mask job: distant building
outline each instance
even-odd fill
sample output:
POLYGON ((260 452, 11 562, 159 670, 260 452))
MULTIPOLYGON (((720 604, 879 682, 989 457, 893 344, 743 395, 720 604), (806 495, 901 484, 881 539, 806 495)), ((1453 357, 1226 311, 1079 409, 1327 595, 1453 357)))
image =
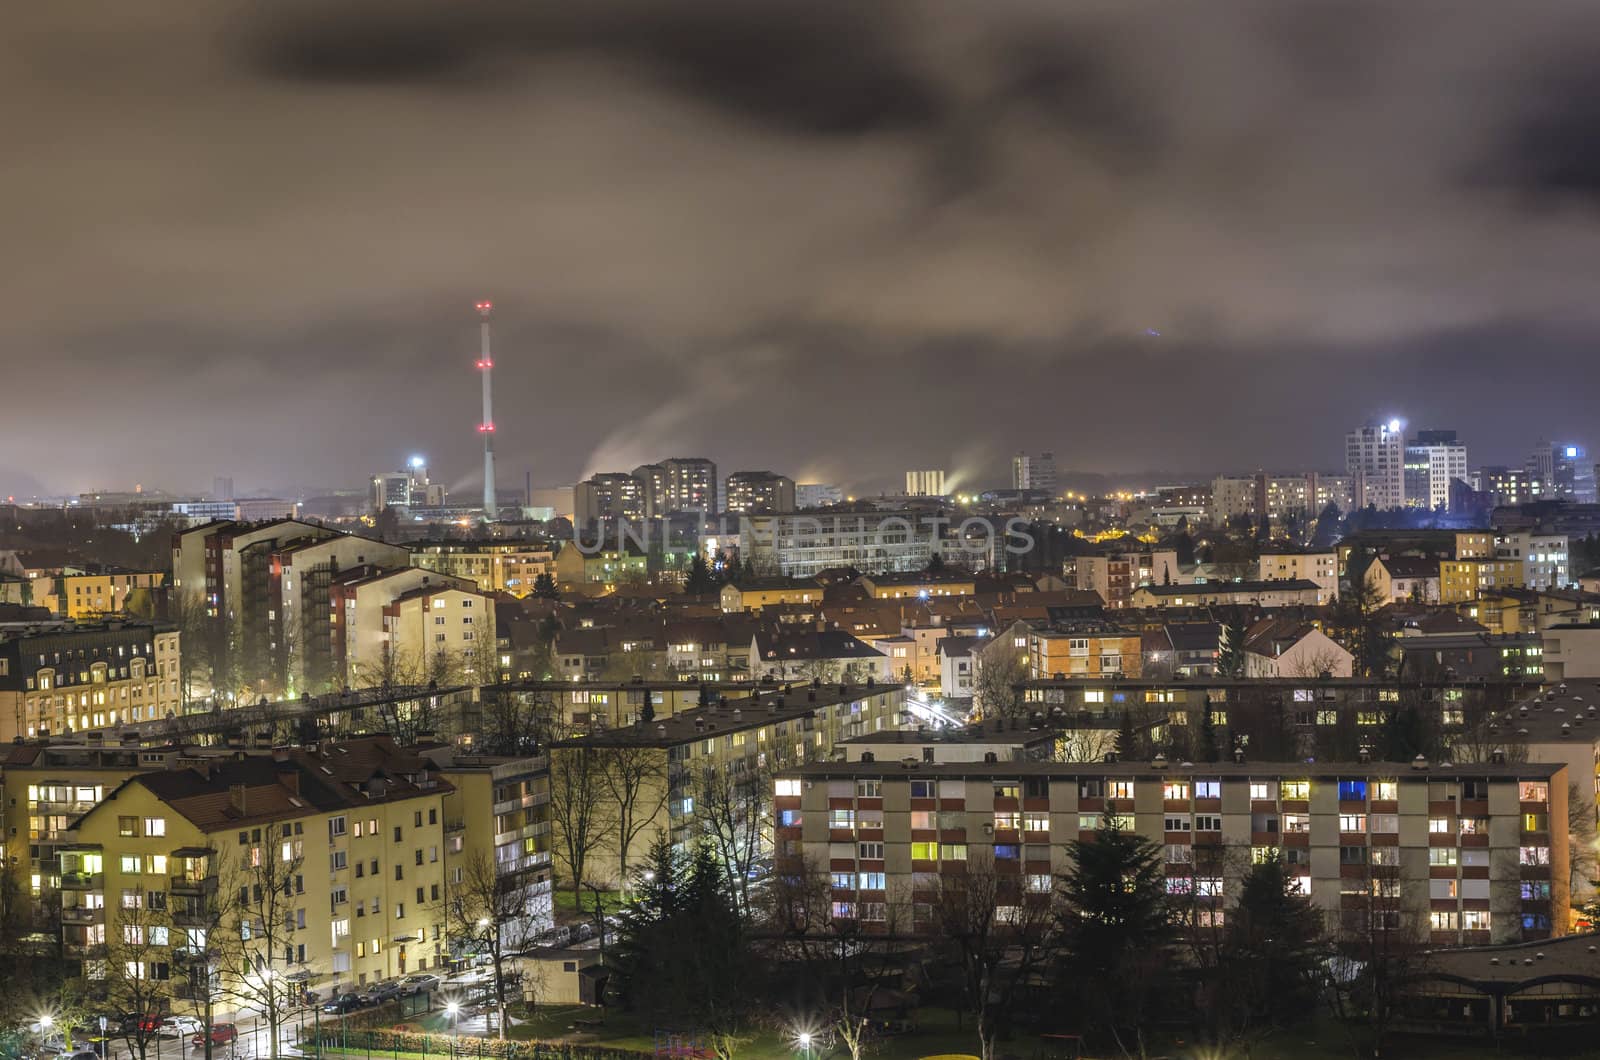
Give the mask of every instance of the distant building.
POLYGON ((944 470, 914 470, 906 472, 906 486, 905 491, 908 496, 942 497, 946 495, 946 478, 944 470))
POLYGON ((646 484, 635 474, 609 472, 597 474, 575 485, 573 495, 574 520, 578 525, 585 525, 609 519, 641 520, 646 517, 646 484))
POLYGON ((1321 591, 1320 603, 1332 602, 1338 595, 1339 570, 1337 553, 1332 549, 1317 551, 1282 550, 1268 548, 1258 556, 1258 578, 1263 581, 1304 579, 1316 583, 1321 591))
POLYGON ((0 743, 43 736, 116 729, 128 724, 162 719, 183 709, 182 667, 178 632, 168 626, 150 623, 110 622, 91 626, 54 622, 0 630, 0 743))
POLYGON ((1514 468, 1503 466, 1484 466, 1475 475, 1475 490, 1488 496, 1491 504, 1497 506, 1513 506, 1528 503, 1540 497, 1544 491, 1544 481, 1525 468, 1514 468))
POLYGON ((643 515, 651 518, 664 516, 676 512, 714 511, 718 509, 718 477, 715 463, 706 458, 683 458, 679 457, 652 464, 641 465, 633 470, 633 475, 638 481, 643 504, 643 515))
POLYGON ((1129 605, 1133 592, 1141 586, 1176 582, 1180 574, 1176 551, 1167 549, 1145 548, 1134 550, 1107 550, 1104 554, 1077 556, 1075 568, 1076 585, 1077 589, 1097 592, 1107 607, 1122 608, 1129 605))
POLYGON ((554 574, 554 553, 550 548, 528 542, 491 540, 472 542, 426 542, 412 546, 410 558, 412 565, 472 580, 485 592, 505 592, 518 597, 526 597, 533 592, 535 582, 540 574, 554 574))
POLYGON ((275 498, 245 498, 236 501, 236 518, 242 522, 259 522, 265 520, 298 519, 300 507, 298 502, 275 498))
POLYGON ((1572 583, 1569 559, 1569 538, 1560 534, 1540 534, 1529 530, 1496 535, 1496 558, 1522 562, 1521 587, 1543 590, 1562 588, 1572 583))
POLYGON ((1034 490, 1053 495, 1057 489, 1057 473, 1054 455, 1050 452, 1045 452, 1034 455, 1019 452, 1012 458, 1012 488, 1018 490, 1034 490))
POLYGON ((1224 605, 1252 605, 1264 608, 1319 606, 1321 589, 1316 583, 1302 579, 1286 581, 1229 582, 1182 585, 1151 584, 1139 587, 1132 593, 1130 604, 1136 608, 1215 606, 1224 605))
POLYGON ((1544 499, 1561 499, 1582 504, 1596 503, 1595 467, 1585 447, 1570 443, 1550 443, 1540 442, 1530 457, 1527 468, 1530 475, 1537 475, 1545 484, 1544 499))
POLYGON ((1468 474, 1466 446, 1457 443, 1455 431, 1419 431, 1405 450, 1405 496, 1406 506, 1434 510, 1448 507, 1451 482, 1466 480, 1468 474))
POLYGON ((124 612, 132 595, 143 590, 146 594, 163 584, 165 573, 113 570, 92 572, 68 569, 57 575, 39 577, 32 580, 32 604, 49 608, 54 613, 75 621, 90 620, 124 612))
POLYGON ((1405 481, 1405 447, 1401 421, 1392 420, 1386 424, 1369 424, 1348 433, 1346 437, 1346 467, 1353 484, 1354 504, 1357 508, 1375 507, 1381 510, 1404 507, 1406 502, 1405 481))
POLYGON ((210 500, 219 501, 231 501, 235 499, 233 478, 224 476, 214 477, 210 500))
POLYGON ((731 473, 727 478, 725 492, 725 510, 730 513, 747 514, 793 512, 796 508, 795 484, 792 479, 769 471, 743 471, 731 473))
POLYGON ((1264 513, 1275 523, 1292 516, 1308 519, 1320 515, 1330 504, 1344 512, 1353 508, 1352 479, 1348 476, 1306 472, 1290 475, 1221 476, 1214 480, 1207 500, 1211 521, 1217 525, 1225 525, 1233 519, 1243 516, 1255 521, 1264 513))
POLYGON ((803 510, 842 503, 845 498, 842 490, 836 485, 813 483, 801 483, 796 486, 796 507, 803 510))
POLYGON ((435 679, 442 685, 457 681, 491 683, 498 679, 493 668, 497 659, 493 597, 469 580, 419 568, 379 569, 364 566, 333 577, 328 590, 328 610, 332 613, 331 668, 342 686, 425 685, 435 679))
POLYGON ((868 572, 925 570, 940 540, 939 529, 917 512, 861 512, 857 511, 741 516, 738 525, 742 552, 757 572, 809 578, 831 568, 849 567, 868 572))

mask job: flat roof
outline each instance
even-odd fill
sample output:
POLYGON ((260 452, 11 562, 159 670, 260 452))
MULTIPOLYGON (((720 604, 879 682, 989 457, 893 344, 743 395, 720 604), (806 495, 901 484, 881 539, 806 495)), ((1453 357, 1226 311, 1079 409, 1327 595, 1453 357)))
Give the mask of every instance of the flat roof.
POLYGON ((670 747, 804 717, 831 706, 888 694, 904 695, 904 687, 894 684, 838 684, 818 687, 800 686, 786 691, 781 689, 725 701, 721 704, 677 712, 668 717, 617 728, 598 730, 584 736, 553 742, 551 746, 556 749, 615 746, 670 747))
POLYGON ((1162 768, 1150 762, 1082 763, 1030 762, 972 762, 916 763, 913 767, 887 762, 818 762, 778 771, 779 776, 822 777, 882 776, 900 771, 909 778, 1024 777, 1068 778, 1095 777, 1161 778, 1165 776, 1234 778, 1239 779, 1268 776, 1301 779, 1326 779, 1381 777, 1421 780, 1461 778, 1482 779, 1529 779, 1548 780, 1566 767, 1562 762, 1484 763, 1465 764, 1431 763, 1427 769, 1415 768, 1411 762, 1365 762, 1321 763, 1254 761, 1217 763, 1174 763, 1162 768))

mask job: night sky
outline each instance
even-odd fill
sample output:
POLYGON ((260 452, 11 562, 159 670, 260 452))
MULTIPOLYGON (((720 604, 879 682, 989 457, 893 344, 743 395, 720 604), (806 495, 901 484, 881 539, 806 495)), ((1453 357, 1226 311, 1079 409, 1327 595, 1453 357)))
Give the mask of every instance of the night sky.
POLYGON ((534 3, 220 2, 21 6, 10 11, 0 49, 4 282, 0 284, 0 493, 150 486, 197 490, 230 473, 239 489, 350 486, 421 451, 450 486, 472 490, 478 462, 475 299, 496 301, 498 459, 506 486, 553 483, 675 454, 865 488, 897 485, 905 467, 951 467, 962 486, 1004 481, 1003 459, 1016 448, 1054 448, 1062 468, 1115 473, 1341 466, 1343 430, 1376 416, 1460 430, 1474 462, 1518 462, 1541 434, 1600 444, 1593 411, 1600 386, 1600 4, 1128 2, 1124 0, 698 0, 534 3))

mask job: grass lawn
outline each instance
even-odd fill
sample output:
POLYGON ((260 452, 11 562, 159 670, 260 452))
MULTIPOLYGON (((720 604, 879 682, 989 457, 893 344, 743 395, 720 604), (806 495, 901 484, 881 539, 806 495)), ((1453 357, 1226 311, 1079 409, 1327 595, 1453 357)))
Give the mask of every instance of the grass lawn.
MULTIPOLYGON (((594 914, 595 893, 585 890, 581 894, 568 890, 556 890, 553 895, 553 904, 556 912, 586 918, 592 918, 594 914)), ((621 892, 615 891, 600 892, 602 908, 605 914, 611 914, 621 909, 624 904, 621 892)))

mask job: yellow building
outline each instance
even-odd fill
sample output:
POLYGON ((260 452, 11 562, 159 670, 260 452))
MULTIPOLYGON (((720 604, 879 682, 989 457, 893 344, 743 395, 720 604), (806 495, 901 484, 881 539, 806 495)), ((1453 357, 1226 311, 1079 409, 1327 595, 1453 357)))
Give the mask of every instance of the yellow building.
POLYGON ((810 579, 772 578, 746 579, 738 584, 728 583, 721 588, 720 605, 723 613, 756 612, 767 606, 796 604, 807 605, 819 605, 823 598, 823 587, 810 579))
MULTIPOLYGON (((742 851, 754 866, 771 857, 770 784, 764 779, 774 768, 827 759, 836 745, 849 738, 898 729, 905 696, 903 687, 876 685, 821 685, 766 692, 624 727, 593 732, 584 737, 555 743, 551 751, 552 787, 575 789, 578 777, 588 770, 603 790, 611 790, 605 779, 625 770, 644 779, 634 805, 640 823, 627 855, 629 868, 642 866, 649 847, 658 834, 667 834, 675 845, 688 844, 719 811, 731 819, 741 812, 761 818, 742 817, 749 830, 736 827, 756 848, 742 851), (707 787, 730 785, 717 793, 707 787)), ((589 854, 583 882, 620 887, 618 832, 612 831, 589 854)), ((564 888, 573 886, 559 814, 552 817, 558 875, 564 888)))
POLYGON ((976 592, 976 580, 970 575, 952 573, 944 574, 929 572, 910 572, 906 573, 888 573, 862 576, 857 582, 871 597, 879 599, 925 599, 950 596, 973 596, 976 592))
POLYGON ((414 546, 411 563, 415 566, 472 580, 484 592, 507 592, 520 598, 532 594, 537 577, 543 574, 555 575, 554 553, 550 549, 519 542, 485 541, 465 542, 425 543, 414 546))
POLYGON ((1029 676, 1035 679, 1049 678, 1056 675, 1093 677, 1119 675, 1138 677, 1141 671, 1142 647, 1140 634, 1099 623, 1087 622, 1065 625, 1056 629, 1034 630, 1028 634, 1029 676))
POLYGON ((1522 587, 1523 565, 1520 561, 1490 558, 1446 560, 1440 562, 1440 589, 1439 602, 1448 605, 1461 604, 1477 599, 1481 593, 1492 593, 1501 589, 1522 587))
POLYGON ((130 597, 142 590, 146 594, 162 585, 165 575, 161 572, 116 571, 98 573, 76 572, 70 569, 58 575, 40 577, 33 582, 33 604, 48 607, 52 612, 75 621, 91 620, 126 611, 130 597))
POLYGON ((619 585, 634 583, 643 584, 649 580, 649 558, 641 551, 631 548, 584 551, 570 541, 555 556, 555 576, 560 592, 595 596, 614 592, 619 585))
MULTIPOLYGON (((446 895, 472 905, 473 866, 477 863, 492 864, 503 889, 520 891, 519 914, 502 926, 501 950, 514 952, 530 944, 533 938, 552 927, 550 799, 548 758, 542 755, 526 756, 463 755, 444 745, 422 751, 453 789, 444 797, 445 883, 446 895)), ((471 957, 460 946, 454 958, 471 957)))
POLYGON ((1456 560, 1481 559, 1490 559, 1496 555, 1495 534, 1492 530, 1467 530, 1454 533, 1454 555, 1456 560))
POLYGON ((17 633, 0 633, 0 741, 111 729, 130 723, 160 719, 182 711, 182 667, 178 633, 169 627, 151 623, 109 622, 89 627, 58 624, 27 628, 17 633))
POLYGON ((384 737, 371 737, 200 766, 141 773, 112 791, 70 829, 73 842, 60 850, 62 939, 65 956, 83 961, 88 978, 134 974, 136 962, 150 979, 176 975, 185 962, 207 960, 232 1000, 262 989, 261 982, 301 981, 349 987, 439 966, 448 953, 444 927, 444 800, 453 789, 423 760, 384 737), (249 924, 246 940, 234 935, 241 920, 249 924))

